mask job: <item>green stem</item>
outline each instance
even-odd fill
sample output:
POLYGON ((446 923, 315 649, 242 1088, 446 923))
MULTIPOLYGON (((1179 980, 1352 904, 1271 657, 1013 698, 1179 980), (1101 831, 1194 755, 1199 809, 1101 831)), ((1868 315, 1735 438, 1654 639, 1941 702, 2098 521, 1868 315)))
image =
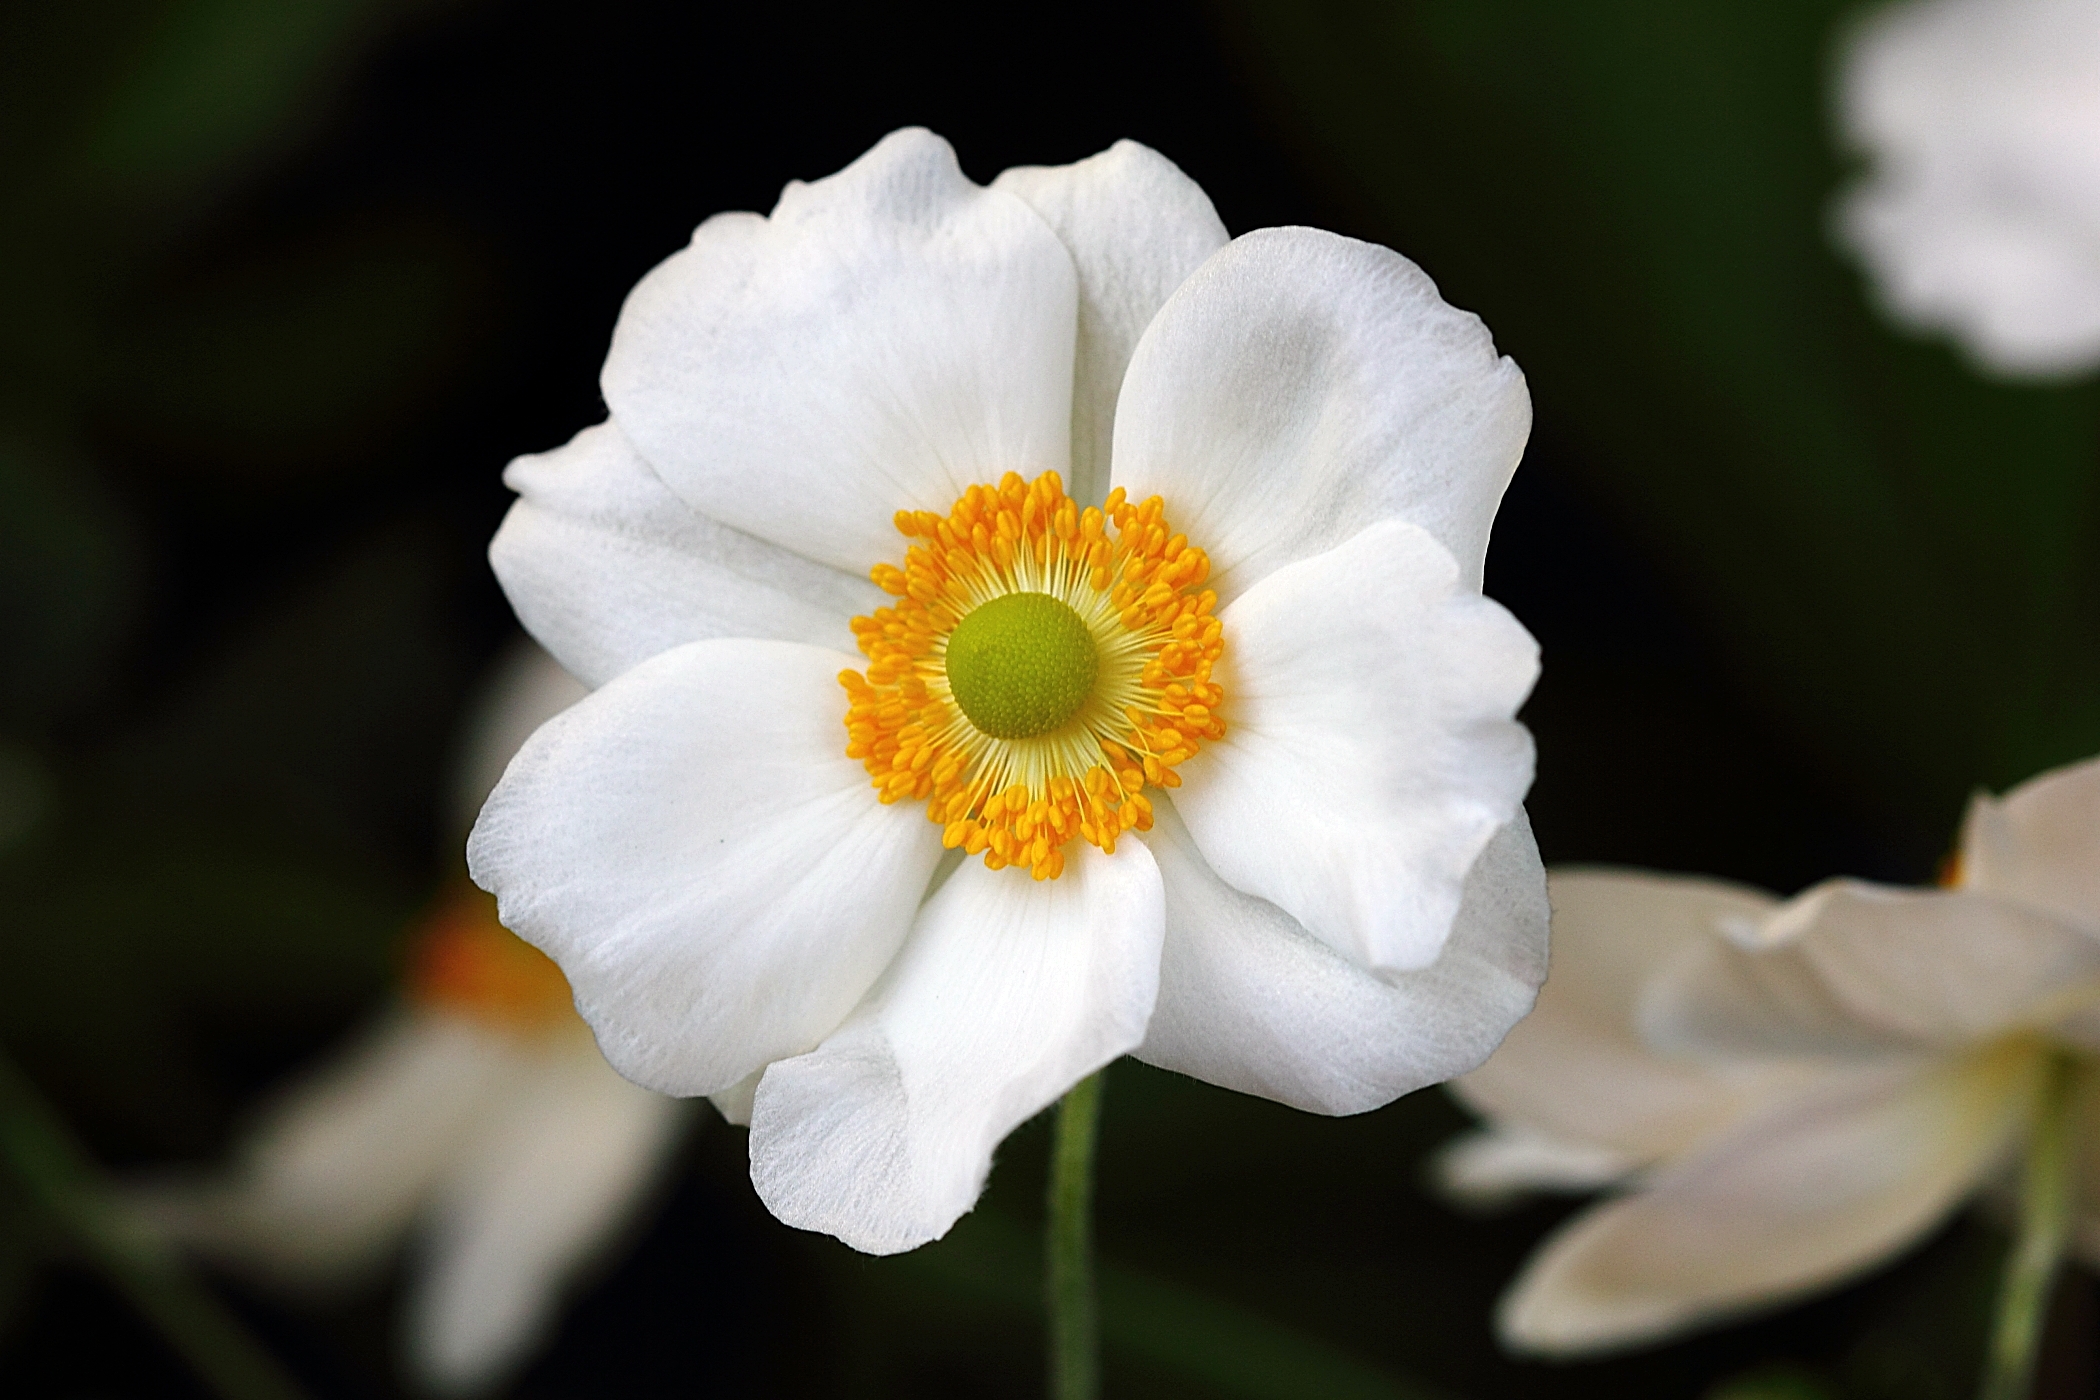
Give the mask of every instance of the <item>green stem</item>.
POLYGON ((1048 1308, 1050 1393, 1052 1400, 1095 1400, 1099 1393, 1098 1324, 1092 1253, 1093 1170, 1103 1076, 1099 1071, 1072 1087, 1060 1104, 1056 1123, 1048 1198, 1046 1265, 1046 1304, 1048 1308))
POLYGON ((300 1400, 304 1392, 207 1289, 192 1278, 172 1251, 137 1227, 115 1204, 106 1180, 90 1156, 17 1068, 0 1055, 0 1161, 55 1223, 64 1228, 115 1288, 146 1317, 201 1378, 227 1400, 300 1400))
POLYGON ((2039 1093, 2022 1180, 2017 1234, 2002 1278, 1979 1400, 2028 1400, 2056 1276, 2067 1247, 2077 1177, 2073 1168, 2076 1066, 2067 1056, 2051 1055, 2039 1093))

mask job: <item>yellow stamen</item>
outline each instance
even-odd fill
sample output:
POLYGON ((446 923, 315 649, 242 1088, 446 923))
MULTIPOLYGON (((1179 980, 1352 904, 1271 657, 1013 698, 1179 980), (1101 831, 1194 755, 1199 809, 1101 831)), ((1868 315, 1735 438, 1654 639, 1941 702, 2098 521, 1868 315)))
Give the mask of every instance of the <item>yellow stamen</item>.
MULTIPOLYGON (((863 762, 884 803, 923 799, 946 847, 981 856, 990 869, 1024 865, 1037 880, 1055 878, 1065 868, 1064 845, 1077 837, 1112 853, 1120 834, 1152 826, 1145 786, 1179 787, 1176 768, 1223 734, 1223 693, 1212 674, 1224 647, 1214 591, 1199 588, 1209 573, 1209 558, 1168 526, 1158 496, 1132 506, 1119 487, 1102 507, 1081 509, 1065 493, 1055 471, 1029 481, 1009 472, 997 486, 972 485, 945 515, 899 510, 894 525, 912 543, 902 568, 878 563, 870 577, 898 602, 851 623, 868 668, 839 674, 849 698, 846 754, 863 762), (948 671, 948 641, 962 621, 988 602, 1024 593, 1048 595, 1083 622, 1094 647, 1090 685, 1074 710, 1062 695, 1032 711, 994 690, 1000 715, 1019 715, 1005 738, 979 729, 956 701, 948 671), (1043 733, 1028 733, 1030 712, 1064 717, 1043 733)), ((1027 658, 1084 671, 1066 637, 1027 658)))

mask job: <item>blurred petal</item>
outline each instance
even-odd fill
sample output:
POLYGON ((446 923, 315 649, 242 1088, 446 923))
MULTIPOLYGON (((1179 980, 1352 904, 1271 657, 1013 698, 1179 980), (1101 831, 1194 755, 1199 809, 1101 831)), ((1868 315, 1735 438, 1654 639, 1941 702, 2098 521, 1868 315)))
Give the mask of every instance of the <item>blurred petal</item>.
POLYGON ((898 1253, 939 1238, 976 1202, 1000 1140, 1083 1078, 1141 1042, 1157 989, 1163 917, 1159 870, 1143 843, 1126 837, 1112 857, 1081 843, 1062 877, 1036 883, 1021 869, 991 871, 975 861, 963 864, 927 903, 897 964, 851 1021, 814 1052, 770 1066, 757 1090, 750 1146, 753 1182, 770 1211, 787 1224, 828 1233, 869 1254, 898 1253))
POLYGON ((886 601, 861 569, 848 575, 701 516, 667 488, 612 422, 585 429, 563 448, 512 462, 505 482, 519 494, 490 546, 490 561, 523 625, 578 676, 595 686, 673 645, 714 637, 750 637, 803 642, 850 651, 856 646, 847 622, 886 601))
POLYGON ((1916 1067, 1879 1065, 1839 1077, 1827 1091, 1787 1104, 1753 1120, 1657 1177, 1651 1187, 1594 1207, 1549 1239, 1502 1302, 1498 1322, 1508 1344, 1533 1352, 1565 1354, 1639 1344, 1839 1281, 1904 1248, 1932 1227, 1991 1171, 2030 1109, 2039 1058, 2016 1051, 1916 1067))
POLYGON ((201 1189, 174 1187, 142 1195, 144 1215, 177 1239, 291 1281, 327 1282, 371 1268, 400 1238, 449 1162, 478 1130, 487 1106, 509 1090, 518 1069, 514 1042, 471 1021, 421 1009, 389 1015, 352 1050, 286 1094, 243 1142, 231 1177, 201 1189))
POLYGON ((1962 888, 2018 900, 2100 932, 2100 758, 2050 771, 2019 785, 1999 799, 1981 794, 1971 803, 1961 845, 1962 888))
POLYGON ((1592 1142, 1572 1142, 1535 1133, 1525 1127, 1496 1126, 1466 1134, 1439 1151, 1431 1163, 1437 1187, 1451 1198, 1476 1207, 1494 1207, 1533 1190, 1587 1192, 1621 1179, 1642 1164, 1636 1157, 1592 1142))
POLYGON ((1109 461, 1117 398, 1132 352, 1144 330, 1169 296, 1207 258, 1230 240, 1205 193, 1165 157, 1128 139, 1086 160, 1060 167, 1017 167, 1000 174, 991 187, 1024 199, 1058 234, 1073 258, 1078 274, 1078 328, 1068 493, 1082 505, 1101 501, 1108 489, 1109 461))
POLYGON ((717 215, 635 287, 623 309, 601 379, 615 420, 670 489, 708 517, 856 576, 903 551, 891 520, 900 508, 946 512, 966 487, 1013 471, 1025 476, 1067 467, 1078 293, 1071 259, 1053 231, 1018 198, 970 184, 940 137, 914 128, 893 133, 836 176, 787 187, 771 216, 717 215))
POLYGON ((844 695, 834 676, 853 659, 818 648, 772 641, 714 640, 686 644, 629 670, 538 731, 517 756, 478 822, 468 849, 475 880, 499 896, 502 922, 559 962, 609 1061, 636 1083, 683 1096, 723 1091, 771 1060, 802 1053, 831 1033, 859 1001, 902 943, 942 845, 919 805, 880 805, 860 763, 845 756, 844 695))
POLYGON ((729 1088, 708 1096, 710 1101, 727 1122, 736 1126, 749 1127, 756 1090, 764 1072, 761 1068, 729 1088))
POLYGON ((1148 843, 1159 864, 1168 909, 1158 1003, 1136 1058, 1231 1089, 1264 1096, 1310 1112, 1360 1113, 1478 1065, 1529 1008, 1546 969, 1547 928, 1543 873, 1522 812, 1490 842, 1471 873, 1452 938, 1437 961, 1421 971, 1379 977, 1331 950, 1272 904, 1229 887, 1205 864, 1171 803, 1160 802, 1148 843))
POLYGON ((540 725, 589 694, 586 686, 537 645, 521 640, 492 670, 471 707, 455 761, 457 771, 453 782, 455 833, 467 831, 513 755, 540 725))
POLYGON ((471 1150, 456 1163, 434 1205, 433 1228, 409 1298, 407 1347, 411 1366, 426 1385, 444 1394, 484 1391, 530 1354, 554 1322, 555 1309, 567 1284, 623 1226, 664 1165, 683 1125, 691 1121, 690 1106, 632 1085, 618 1076, 580 1033, 538 1047, 529 1071, 499 1105, 471 1150))
POLYGON ((1758 917, 1778 902, 1766 894, 1719 881, 1601 870, 1568 870, 1548 876, 1553 928, 1553 961, 1533 1013, 1517 1025, 1483 1066, 1453 1083, 1460 1098, 1499 1126, 1567 1144, 1584 1144, 1639 1166, 1679 1151, 1802 1082, 1802 1072, 1790 1067, 1664 1057, 1642 1042, 1636 1027, 1636 1003, 1643 986, 1674 959, 1719 942, 1715 930, 1724 920, 1758 917))
POLYGON ((1521 372, 1497 352, 1479 319, 1446 305, 1421 269, 1389 250, 1309 228, 1277 228, 1247 234, 1207 261, 1169 300, 1134 352, 1117 413, 1113 480, 1137 500, 1162 495, 1176 524, 1209 553, 1212 585, 1227 602, 1273 570, 1337 547, 1376 521, 1398 517, 1424 528, 1454 556, 1463 583, 1478 589, 1491 521, 1529 435, 1530 403, 1521 372))
POLYGON ((1717 946, 1687 960, 1652 988, 1643 1023, 1658 1045, 1740 1053, 1823 1054, 1865 1049, 1963 1045, 2020 1028, 2041 1028, 2100 999, 2100 933, 2091 934, 2021 905, 1966 891, 1912 890, 1837 879, 1808 891, 1765 917, 1753 934, 1762 952, 1717 946))
POLYGON ((1513 717, 1537 674, 1537 645, 1505 610, 1462 586, 1449 553, 1413 524, 1390 520, 1372 526, 1334 550, 1285 566, 1250 589, 1222 612, 1227 646, 1221 673, 1229 720, 1227 734, 1185 767, 1175 803, 1208 864, 1233 887, 1276 904, 1318 939, 1359 964, 1383 970, 1419 971, 1437 961, 1452 927, 1466 878, 1493 833, 1513 819, 1533 774, 1531 737, 1513 717))

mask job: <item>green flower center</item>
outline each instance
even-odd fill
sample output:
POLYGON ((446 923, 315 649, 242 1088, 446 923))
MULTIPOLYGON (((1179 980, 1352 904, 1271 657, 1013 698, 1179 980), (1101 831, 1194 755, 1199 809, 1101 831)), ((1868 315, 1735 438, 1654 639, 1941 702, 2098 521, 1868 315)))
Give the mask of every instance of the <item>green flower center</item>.
POLYGON ((1067 604, 1043 592, 1017 592, 996 597, 975 608, 956 625, 946 642, 946 674, 955 703, 978 730, 997 739, 1030 739, 1057 729, 1075 716, 1091 695, 1100 663, 1095 641, 1085 621, 1067 604))

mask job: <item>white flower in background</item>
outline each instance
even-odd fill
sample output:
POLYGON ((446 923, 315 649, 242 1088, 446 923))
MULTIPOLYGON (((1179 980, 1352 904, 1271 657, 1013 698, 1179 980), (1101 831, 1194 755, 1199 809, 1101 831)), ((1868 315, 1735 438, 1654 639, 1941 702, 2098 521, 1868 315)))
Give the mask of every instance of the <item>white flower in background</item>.
MULTIPOLYGON (((595 1259, 654 1184, 690 1115, 686 1105, 636 1087, 613 1072, 595 1047, 557 968, 496 923, 494 901, 462 880, 433 910, 418 934, 406 996, 354 1048, 289 1090, 241 1144, 234 1167, 215 1182, 148 1188, 138 1195, 148 1219, 202 1250, 287 1287, 340 1286, 371 1274, 408 1235, 416 1237, 404 1342, 409 1369, 426 1387, 449 1394, 485 1390, 528 1357, 553 1320, 566 1282, 595 1259)), ((535 647, 503 668, 464 757, 469 816, 521 739, 585 692, 535 647)))
MULTIPOLYGON (((1579 1215, 1541 1246, 1501 1305, 1503 1337, 1520 1349, 1565 1354, 1648 1342, 1844 1280, 1916 1241, 2009 1164, 2026 1138, 2052 1058, 2100 1056, 2100 759, 2039 776, 1998 800, 1979 795, 1966 818, 1952 889, 1918 890, 1832 880, 1785 902, 1716 881, 1588 871, 1553 876, 1555 964, 1534 1016, 1456 1089, 1491 1125, 1444 1158, 1446 1180, 1462 1191, 1587 1187, 1618 1179, 1628 1189, 1579 1215)), ((2100 1264, 2100 1080, 2083 1070, 2077 1154, 2083 1162, 2077 1248, 2100 1264)))
POLYGON ((601 381, 612 419, 507 475, 521 496, 491 547, 494 566, 527 628, 596 692, 528 741, 480 817, 469 860, 512 928, 556 957, 611 1061, 640 1084, 715 1101, 749 1127, 753 1182, 776 1216, 881 1254, 937 1239, 977 1199, 996 1144, 1014 1127, 1120 1053, 1323 1113, 1359 1112, 1476 1064, 1530 1005, 1544 965, 1544 885, 1520 803, 1533 771, 1530 738, 1513 717, 1537 670, 1532 639, 1479 589, 1488 528, 1529 429, 1528 393, 1477 319, 1446 306, 1422 272, 1390 251, 1309 229, 1268 229, 1230 242, 1204 194, 1161 156, 1129 142, 1072 167, 1015 169, 979 188, 937 136, 908 129, 831 178, 788 186, 772 215, 718 215, 629 295, 601 381))
POLYGON ((2010 376, 2057 376, 2100 367, 2100 0, 1912 0, 1877 12, 1850 33, 1842 48, 1837 95, 1844 139, 1870 159, 1869 173, 1840 206, 1839 234, 1865 262, 1891 315, 1912 328, 1948 332, 1987 368, 2010 376))

